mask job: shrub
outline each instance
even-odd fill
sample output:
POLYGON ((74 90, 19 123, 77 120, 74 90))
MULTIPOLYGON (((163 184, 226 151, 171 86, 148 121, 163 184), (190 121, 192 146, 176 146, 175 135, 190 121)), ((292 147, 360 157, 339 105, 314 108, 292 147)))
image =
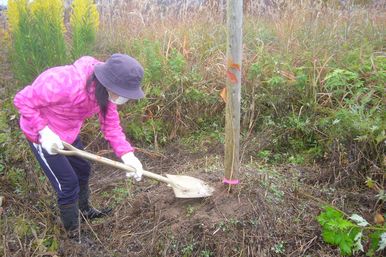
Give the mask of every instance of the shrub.
POLYGON ((353 214, 350 216, 330 206, 325 206, 323 212, 321 212, 317 219, 322 228, 322 237, 325 242, 339 247, 341 255, 346 256, 357 255, 361 252, 366 252, 362 243, 367 243, 368 247, 366 256, 374 256, 386 248, 386 225, 372 225, 361 216, 357 214, 353 214))
POLYGON ((70 17, 70 21, 72 32, 72 57, 76 59, 84 55, 91 55, 99 23, 99 14, 96 6, 92 0, 74 0, 72 4, 72 12, 70 17))
POLYGON ((31 3, 26 0, 10 0, 8 14, 11 31, 13 50, 12 54, 14 70, 16 78, 23 84, 29 83, 40 73, 47 68, 66 63, 66 48, 64 38, 64 34, 65 28, 63 22, 63 3, 59 0, 36 0, 31 3))

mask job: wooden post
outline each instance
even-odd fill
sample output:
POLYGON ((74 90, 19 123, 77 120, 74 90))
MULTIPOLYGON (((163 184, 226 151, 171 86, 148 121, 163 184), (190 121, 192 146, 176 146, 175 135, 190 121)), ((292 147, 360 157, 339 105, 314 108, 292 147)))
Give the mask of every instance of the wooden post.
POLYGON ((240 106, 241 94, 240 90, 241 86, 241 73, 242 51, 242 36, 243 0, 227 0, 227 25, 228 29, 227 36, 227 68, 226 93, 226 104, 225 139, 225 174, 224 183, 229 185, 229 191, 232 185, 238 184, 239 162, 239 150, 240 128, 240 106))

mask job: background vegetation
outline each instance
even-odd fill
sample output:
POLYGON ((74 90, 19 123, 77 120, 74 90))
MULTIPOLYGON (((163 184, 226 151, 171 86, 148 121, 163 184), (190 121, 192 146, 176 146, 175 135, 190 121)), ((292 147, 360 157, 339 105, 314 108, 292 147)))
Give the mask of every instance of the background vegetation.
MULTIPOLYGON (((336 178, 344 174, 360 178, 372 177, 383 180, 385 127, 384 96, 385 74, 384 38, 385 34, 382 9, 369 11, 368 6, 352 5, 340 9, 331 3, 313 1, 300 4, 296 1, 281 1, 287 4, 281 8, 268 10, 262 15, 245 15, 244 30, 242 113, 243 141, 254 144, 253 151, 266 157, 269 161, 301 164, 321 162, 329 165, 332 175, 336 178), (252 141, 264 137, 266 142, 252 141)), ((221 90, 224 86, 225 24, 219 15, 207 15, 208 8, 190 15, 178 14, 159 19, 156 9, 147 10, 151 15, 143 17, 141 11, 124 13, 133 6, 124 5, 112 16, 106 15, 110 10, 103 10, 101 28, 96 48, 98 53, 124 52, 135 56, 145 65, 146 72, 144 85, 148 98, 136 104, 133 112, 133 105, 124 110, 130 121, 128 132, 135 140, 151 143, 156 146, 181 137, 205 134, 221 142, 224 104, 219 96, 221 90)), ((252 0, 248 8, 254 7, 252 0)))

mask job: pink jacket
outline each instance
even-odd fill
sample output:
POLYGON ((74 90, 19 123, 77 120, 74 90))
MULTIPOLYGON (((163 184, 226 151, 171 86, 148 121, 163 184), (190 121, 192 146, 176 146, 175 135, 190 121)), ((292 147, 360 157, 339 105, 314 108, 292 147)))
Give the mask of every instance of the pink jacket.
POLYGON ((74 142, 80 131, 84 120, 97 114, 101 125, 101 129, 105 138, 110 144, 117 156, 120 157, 126 153, 135 151, 127 140, 120 125, 119 115, 115 104, 109 102, 105 119, 102 115, 94 94, 95 84, 92 88, 92 92, 86 92, 86 84, 87 80, 93 72, 95 64, 100 63, 99 61, 91 57, 85 56, 77 60, 74 64, 52 68, 45 71, 30 85, 26 87, 16 94, 14 99, 14 103, 20 114, 20 124, 21 128, 28 140, 37 143, 39 142, 39 131, 47 126, 54 132, 64 141, 70 144, 74 142))

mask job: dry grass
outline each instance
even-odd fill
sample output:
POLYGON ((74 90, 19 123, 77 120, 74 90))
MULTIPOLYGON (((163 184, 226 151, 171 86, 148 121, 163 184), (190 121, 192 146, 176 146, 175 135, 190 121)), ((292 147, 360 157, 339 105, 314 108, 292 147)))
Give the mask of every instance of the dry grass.
MULTIPOLYGON (((385 9, 381 8, 372 9, 367 6, 363 7, 357 6, 351 9, 338 9, 331 5, 315 4, 316 1, 294 1, 286 2, 285 8, 271 8, 259 14, 254 11, 264 9, 261 1, 251 1, 246 7, 244 33, 244 54, 245 70, 248 70, 250 61, 258 58, 255 47, 263 47, 268 53, 277 53, 292 59, 294 66, 299 66, 303 63, 310 62, 315 64, 316 73, 330 62, 339 62, 350 47, 355 48, 366 42, 378 42, 379 50, 382 50, 382 40, 384 36, 385 18, 385 9), (258 33, 264 30, 275 39, 265 44, 264 34, 258 33)), ((226 40, 225 35, 226 31, 225 22, 217 5, 210 1, 205 5, 201 5, 190 12, 176 13, 173 5, 165 8, 149 1, 134 1, 105 6, 101 12, 101 26, 97 50, 99 54, 115 51, 124 51, 129 49, 133 41, 144 38, 162 42, 163 55, 167 56, 171 48, 179 49, 191 63, 199 63, 204 66, 212 67, 207 72, 209 78, 215 80, 222 79, 226 40)))

